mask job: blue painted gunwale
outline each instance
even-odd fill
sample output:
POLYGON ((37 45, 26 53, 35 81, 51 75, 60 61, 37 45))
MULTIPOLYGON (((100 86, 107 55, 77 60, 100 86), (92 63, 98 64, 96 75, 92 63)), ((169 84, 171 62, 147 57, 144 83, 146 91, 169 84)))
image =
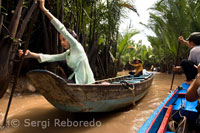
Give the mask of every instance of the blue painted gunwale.
MULTIPOLYGON (((148 132, 152 133, 157 132, 165 114, 167 109, 169 106, 169 105, 173 104, 173 112, 177 111, 185 101, 185 97, 178 97, 179 94, 185 94, 187 90, 189 87, 190 86, 185 83, 184 83, 180 86, 184 88, 185 89, 180 90, 179 91, 177 87, 173 92, 168 95, 166 99, 162 102, 152 114, 146 121, 138 131, 138 133, 143 133, 148 132)), ((198 101, 191 102, 187 101, 186 100, 185 107, 181 112, 181 114, 186 116, 188 118, 194 121, 197 116, 197 112, 196 107, 198 103, 198 101)), ((165 131, 169 133, 171 131, 165 131)))

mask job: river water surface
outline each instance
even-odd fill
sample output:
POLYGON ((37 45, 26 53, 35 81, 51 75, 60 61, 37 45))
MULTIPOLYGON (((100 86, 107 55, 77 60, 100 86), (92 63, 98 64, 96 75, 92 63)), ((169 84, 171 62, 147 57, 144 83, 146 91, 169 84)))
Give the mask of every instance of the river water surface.
MULTIPOLYGON (((142 125, 158 106, 167 96, 169 91, 172 77, 172 75, 160 73, 155 73, 155 77, 147 95, 134 106, 121 110, 117 112, 107 113, 68 113, 60 111, 55 108, 50 104, 46 100, 43 96, 36 94, 32 95, 20 96, 14 96, 8 117, 8 128, 1 130, 2 126, 0 126, 0 132, 3 133, 54 133, 67 133, 65 132, 74 133, 133 133, 137 132, 142 125)), ((4 98, 0 100, 0 125, 2 125, 3 118, 7 106, 8 98, 4 98)), ((184 81, 184 75, 176 75, 175 78, 173 88, 174 89, 184 81)), ((125 74, 128 72, 122 72, 120 74, 125 74)))

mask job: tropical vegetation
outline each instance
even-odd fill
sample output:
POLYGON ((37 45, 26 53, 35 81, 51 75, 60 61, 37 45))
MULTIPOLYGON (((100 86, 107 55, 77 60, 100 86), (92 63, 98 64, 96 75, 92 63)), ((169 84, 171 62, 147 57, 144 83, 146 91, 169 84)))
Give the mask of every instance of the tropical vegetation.
MULTIPOLYGON (((95 75, 96 79, 115 76, 119 68, 120 57, 123 53, 116 54, 119 49, 118 42, 119 36, 121 36, 119 32, 120 18, 126 15, 123 9, 126 8, 136 13, 137 13, 133 5, 132 1, 114 0, 66 0, 68 1, 60 0, 47 0, 46 3, 47 8, 62 22, 64 23, 66 27, 74 30, 78 36, 78 40, 83 46, 87 54, 92 69, 95 75)), ((37 3, 33 0, 20 0, 18 1, 9 0, 5 1, 0 1, 1 18, 0 29, 1 34, 0 41, 0 54, 1 52, 0 61, 1 62, 0 73, 4 79, 9 79, 9 75, 13 72, 16 66, 12 66, 16 63, 16 54, 18 48, 30 49, 35 52, 39 52, 51 54, 63 52, 63 50, 59 44, 58 34, 44 14, 40 10, 37 3)), ((58 74, 61 67, 57 67, 59 63, 52 63, 40 64, 36 61, 32 59, 25 59, 21 70, 23 74, 32 69, 39 68, 44 68, 52 71, 58 74)), ((64 69, 66 73, 68 74, 68 69, 64 69)))
MULTIPOLYGON (((171 72, 173 65, 179 65, 182 59, 187 58, 189 54, 189 48, 184 45, 180 44, 180 49, 178 52, 178 38, 181 34, 185 38, 187 38, 189 34, 196 31, 200 31, 200 0, 158 0, 153 6, 150 10, 150 18, 148 24, 140 23, 150 30, 155 34, 154 36, 150 35, 147 36, 150 43, 152 47, 148 47, 142 43, 142 41, 137 43, 133 41, 127 41, 128 44, 124 45, 126 47, 123 55, 121 55, 121 60, 124 65, 133 58, 140 58, 143 62, 145 68, 151 68, 151 66, 160 67, 162 72, 167 72, 165 71, 171 72), (132 47, 130 50, 130 45, 132 47)), ((133 33, 129 32, 124 37, 128 36, 133 33)))
POLYGON ((191 32, 200 31, 200 1, 198 0, 160 0, 149 10, 151 10, 149 23, 145 26, 150 29, 155 33, 155 36, 148 36, 148 39, 151 44, 152 48, 152 53, 156 60, 155 59, 156 63, 157 64, 161 67, 163 71, 170 71, 176 59, 177 53, 179 53, 178 56, 179 62, 179 64, 181 59, 187 58, 189 53, 189 48, 183 45, 181 45, 180 50, 181 51, 177 52, 178 46, 178 38, 181 34, 184 38, 188 37, 188 36, 191 32))
MULTIPOLYGON (((83 46, 88 56, 91 67, 95 75, 96 79, 115 76, 117 71, 121 70, 126 66, 127 62, 131 62, 133 58, 139 58, 143 61, 144 67, 149 68, 152 66, 161 67, 162 71, 170 71, 176 59, 178 43, 177 37, 181 34, 186 38, 191 32, 200 31, 200 4, 199 0, 158 0, 153 7, 149 9, 151 11, 149 23, 143 25, 154 32, 154 36, 148 36, 148 39, 151 44, 150 47, 143 44, 142 41, 136 42, 130 38, 139 33, 137 30, 126 30, 126 34, 119 33, 119 27, 121 18, 126 17, 125 8, 137 13, 133 1, 117 0, 70 0, 66 1, 62 0, 48 0, 46 3, 47 8, 69 28, 73 29, 78 35, 78 39, 83 46)), ((50 53, 50 54, 63 52, 63 50, 60 46, 57 32, 49 21, 39 9, 37 4, 32 0, 20 0, 18 1, 9 0, 5 1, 0 1, 0 20, 0 54, 1 52, 0 60, 1 64, 0 73, 4 79, 7 79, 15 66, 12 65, 16 57, 14 51, 21 47, 22 48, 27 48, 35 52, 50 53)), ((22 67, 22 74, 32 69, 39 68, 43 68, 48 69, 56 73, 59 73, 58 63, 37 64, 39 62, 29 59, 31 60, 25 60, 22 67)), ((178 56, 180 60, 188 57, 189 48, 183 45, 181 45, 180 51, 178 56)), ((135 29, 135 27, 130 28, 135 29)))

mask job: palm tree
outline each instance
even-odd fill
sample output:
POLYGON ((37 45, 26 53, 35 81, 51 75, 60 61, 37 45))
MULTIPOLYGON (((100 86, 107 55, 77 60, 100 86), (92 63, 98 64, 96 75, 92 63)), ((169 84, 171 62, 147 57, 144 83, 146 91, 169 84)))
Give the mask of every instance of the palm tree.
MULTIPOLYGON (((150 29, 154 32, 156 36, 148 36, 148 39, 151 43, 154 52, 156 52, 157 58, 161 59, 160 64, 161 62, 162 66, 167 66, 163 69, 168 70, 172 67, 167 65, 172 64, 173 64, 174 61, 176 56, 177 50, 178 39, 177 39, 181 32, 184 37, 188 36, 191 32, 198 31, 200 30, 199 27, 199 1, 195 0, 196 1, 178 0, 159 0, 154 6, 154 7, 150 9, 154 12, 150 14, 150 19, 149 24, 145 26, 150 29)), ((187 58, 188 49, 185 46, 181 45, 180 58, 187 58)))

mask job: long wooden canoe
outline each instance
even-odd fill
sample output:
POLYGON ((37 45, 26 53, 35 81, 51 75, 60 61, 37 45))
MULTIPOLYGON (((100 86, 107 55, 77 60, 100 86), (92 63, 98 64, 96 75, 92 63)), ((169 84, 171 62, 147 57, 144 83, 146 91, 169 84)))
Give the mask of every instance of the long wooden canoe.
POLYGON ((129 106, 144 97, 152 83, 154 75, 153 73, 149 73, 145 75, 141 75, 140 77, 136 77, 124 76, 97 81, 93 84, 79 84, 67 83, 66 80, 51 72, 46 70, 34 70, 26 74, 32 83, 39 92, 41 94, 53 105, 57 108, 65 111, 72 112, 107 112, 117 110, 129 106))
POLYGON ((193 102, 190 102, 185 99, 185 95, 187 90, 190 86, 185 83, 182 84, 182 85, 178 87, 170 94, 168 96, 158 107, 146 121, 143 125, 138 131, 138 133, 158 133, 156 132, 163 133, 170 133, 175 132, 188 133, 192 132, 193 133, 199 133, 200 131, 200 117, 199 113, 200 113, 198 110, 200 109, 198 105, 199 105, 198 100, 193 102))

